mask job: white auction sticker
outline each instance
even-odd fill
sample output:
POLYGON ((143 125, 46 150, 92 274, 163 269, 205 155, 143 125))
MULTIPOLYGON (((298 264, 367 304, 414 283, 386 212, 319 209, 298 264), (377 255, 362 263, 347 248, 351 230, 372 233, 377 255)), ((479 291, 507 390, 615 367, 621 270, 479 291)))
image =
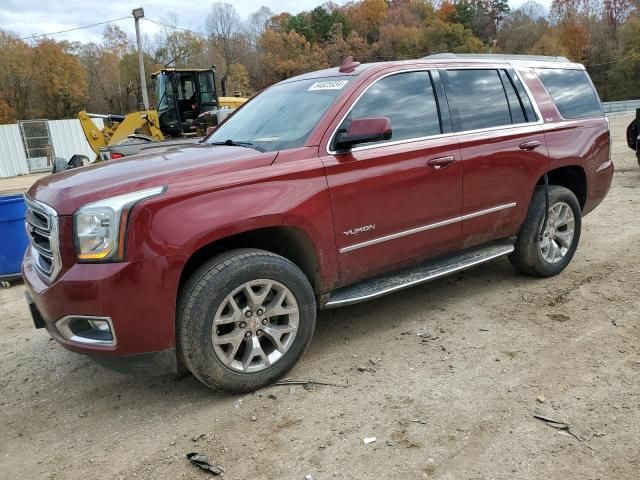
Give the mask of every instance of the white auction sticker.
POLYGON ((316 82, 309 87, 308 91, 321 90, 339 90, 343 88, 348 82, 348 80, 337 80, 333 81, 322 81, 316 82))

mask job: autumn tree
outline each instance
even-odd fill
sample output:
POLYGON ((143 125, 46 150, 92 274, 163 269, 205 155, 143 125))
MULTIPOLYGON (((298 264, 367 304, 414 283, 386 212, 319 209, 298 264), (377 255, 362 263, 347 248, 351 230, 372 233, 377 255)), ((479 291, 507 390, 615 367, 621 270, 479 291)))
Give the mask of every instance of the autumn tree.
POLYGON ((590 41, 589 19, 591 11, 591 6, 587 0, 553 0, 550 12, 550 18, 557 31, 558 38, 569 56, 572 60, 582 62, 585 58, 586 51, 590 41))
POLYGON ((2 122, 29 118, 34 109, 34 99, 32 98, 38 73, 32 48, 15 36, 7 32, 0 30, 0 68, 0 103, 2 107, 2 122))
POLYGON ((242 63, 235 63, 229 66, 226 84, 227 91, 227 95, 235 95, 240 96, 249 94, 251 90, 250 79, 247 68, 242 63))
POLYGON ((352 56, 358 61, 363 62, 372 61, 375 59, 373 47, 356 31, 352 31, 345 36, 342 23, 337 23, 333 25, 330 40, 325 44, 324 53, 327 63, 331 66, 335 66, 340 65, 343 59, 348 56, 352 56))
POLYGON ((312 70, 329 67, 318 44, 311 44, 301 35, 294 31, 284 32, 276 32, 272 30, 266 30, 260 39, 261 55, 261 62, 265 67, 267 75, 265 79, 266 84, 281 80, 312 70))
POLYGON ((379 36, 379 29, 388 11, 388 3, 384 0, 361 0, 363 1, 347 4, 344 9, 344 14, 347 22, 350 27, 364 37, 370 43, 377 41, 379 36))
POLYGON ((70 55, 63 49, 64 45, 51 40, 44 39, 38 42, 34 49, 34 60, 38 67, 35 94, 39 102, 41 115, 47 118, 66 118, 75 116, 84 103, 87 90, 85 72, 77 58, 70 55))
MULTIPOLYGON (((238 92, 249 95, 276 81, 314 69, 339 65, 345 56, 352 55, 361 62, 415 58, 438 52, 488 52, 559 55, 584 63, 601 96, 604 100, 638 97, 640 53, 639 38, 640 0, 552 0, 549 12, 532 0, 511 12, 505 0, 352 0, 341 4, 319 1, 309 10, 296 13, 278 12, 262 7, 243 20, 231 3, 213 3, 202 25, 181 25, 175 14, 164 19, 165 28, 155 37, 152 46, 145 40, 143 56, 148 76, 154 69, 154 64, 183 67, 218 65, 218 78, 226 78, 228 93, 238 92), (194 33, 203 28, 205 35, 194 33)), ((71 43, 48 40, 26 43, 11 33, 0 31, 0 121, 51 116, 75 116, 75 110, 82 107, 98 113, 126 113, 139 108, 141 94, 136 51, 129 36, 114 23, 104 28, 102 41, 92 43, 71 43)))

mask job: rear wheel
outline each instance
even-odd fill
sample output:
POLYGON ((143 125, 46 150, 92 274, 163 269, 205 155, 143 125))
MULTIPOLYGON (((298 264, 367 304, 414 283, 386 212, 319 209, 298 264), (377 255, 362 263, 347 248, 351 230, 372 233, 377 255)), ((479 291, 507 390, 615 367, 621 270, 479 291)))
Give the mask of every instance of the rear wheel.
POLYGON ((548 277, 560 273, 570 262, 577 248, 581 232, 581 208, 575 195, 568 188, 552 185, 549 189, 549 207, 546 226, 543 231, 542 226, 544 220, 546 203, 543 187, 537 187, 532 200, 527 217, 517 239, 514 252, 509 257, 511 262, 520 272, 530 275, 542 277, 548 277))
POLYGON ((183 362, 196 377, 208 386, 232 392, 245 392, 260 388, 273 382, 289 370, 303 354, 311 339, 315 325, 316 310, 314 293, 306 277, 298 267, 283 257, 262 250, 244 249, 227 252, 209 261, 193 274, 185 286, 180 298, 178 312, 178 345, 183 362))

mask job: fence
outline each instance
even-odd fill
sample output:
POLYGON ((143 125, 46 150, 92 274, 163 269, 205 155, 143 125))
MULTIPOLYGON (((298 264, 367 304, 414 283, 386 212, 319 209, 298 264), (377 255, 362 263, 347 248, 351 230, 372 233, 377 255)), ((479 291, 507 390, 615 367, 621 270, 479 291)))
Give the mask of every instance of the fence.
MULTIPOLYGON (((23 122, 19 125, 0 125, 0 178, 21 175, 40 170, 46 165, 46 160, 43 164, 41 152, 43 145, 33 145, 41 141, 40 137, 49 137, 45 143, 49 143, 53 156, 68 159, 75 154, 83 154, 90 158, 95 156, 85 137, 78 119, 71 119, 67 120, 39 121, 38 130, 44 132, 48 129, 47 135, 31 132, 33 126, 31 122, 23 122)), ((93 119, 99 128, 103 128, 103 119, 93 119)))
POLYGON ((603 107, 606 115, 608 116, 630 112, 635 112, 640 106, 640 100, 624 100, 626 101, 603 102, 603 107))

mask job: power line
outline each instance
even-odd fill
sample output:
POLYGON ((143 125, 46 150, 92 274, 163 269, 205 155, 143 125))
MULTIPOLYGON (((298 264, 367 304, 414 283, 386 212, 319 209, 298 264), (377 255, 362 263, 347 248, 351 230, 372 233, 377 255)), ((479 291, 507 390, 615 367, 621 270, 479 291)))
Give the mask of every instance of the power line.
POLYGON ((115 22, 127 19, 134 18, 131 16, 128 16, 96 23, 89 25, 78 27, 73 28, 65 30, 54 32, 40 34, 36 34, 31 36, 20 38, 20 40, 27 40, 54 35, 90 28, 115 22))
POLYGON ((207 36, 203 34, 189 29, 178 27, 177 26, 168 24, 161 21, 155 20, 148 17, 143 17, 142 20, 148 21, 155 24, 176 30, 182 31, 193 34, 193 35, 198 36, 205 38, 207 36))
POLYGON ((640 55, 640 52, 638 52, 622 58, 615 60, 607 62, 600 63, 594 64, 588 64, 585 66, 589 67, 593 67, 607 65, 613 64, 632 58, 636 57, 640 55))

